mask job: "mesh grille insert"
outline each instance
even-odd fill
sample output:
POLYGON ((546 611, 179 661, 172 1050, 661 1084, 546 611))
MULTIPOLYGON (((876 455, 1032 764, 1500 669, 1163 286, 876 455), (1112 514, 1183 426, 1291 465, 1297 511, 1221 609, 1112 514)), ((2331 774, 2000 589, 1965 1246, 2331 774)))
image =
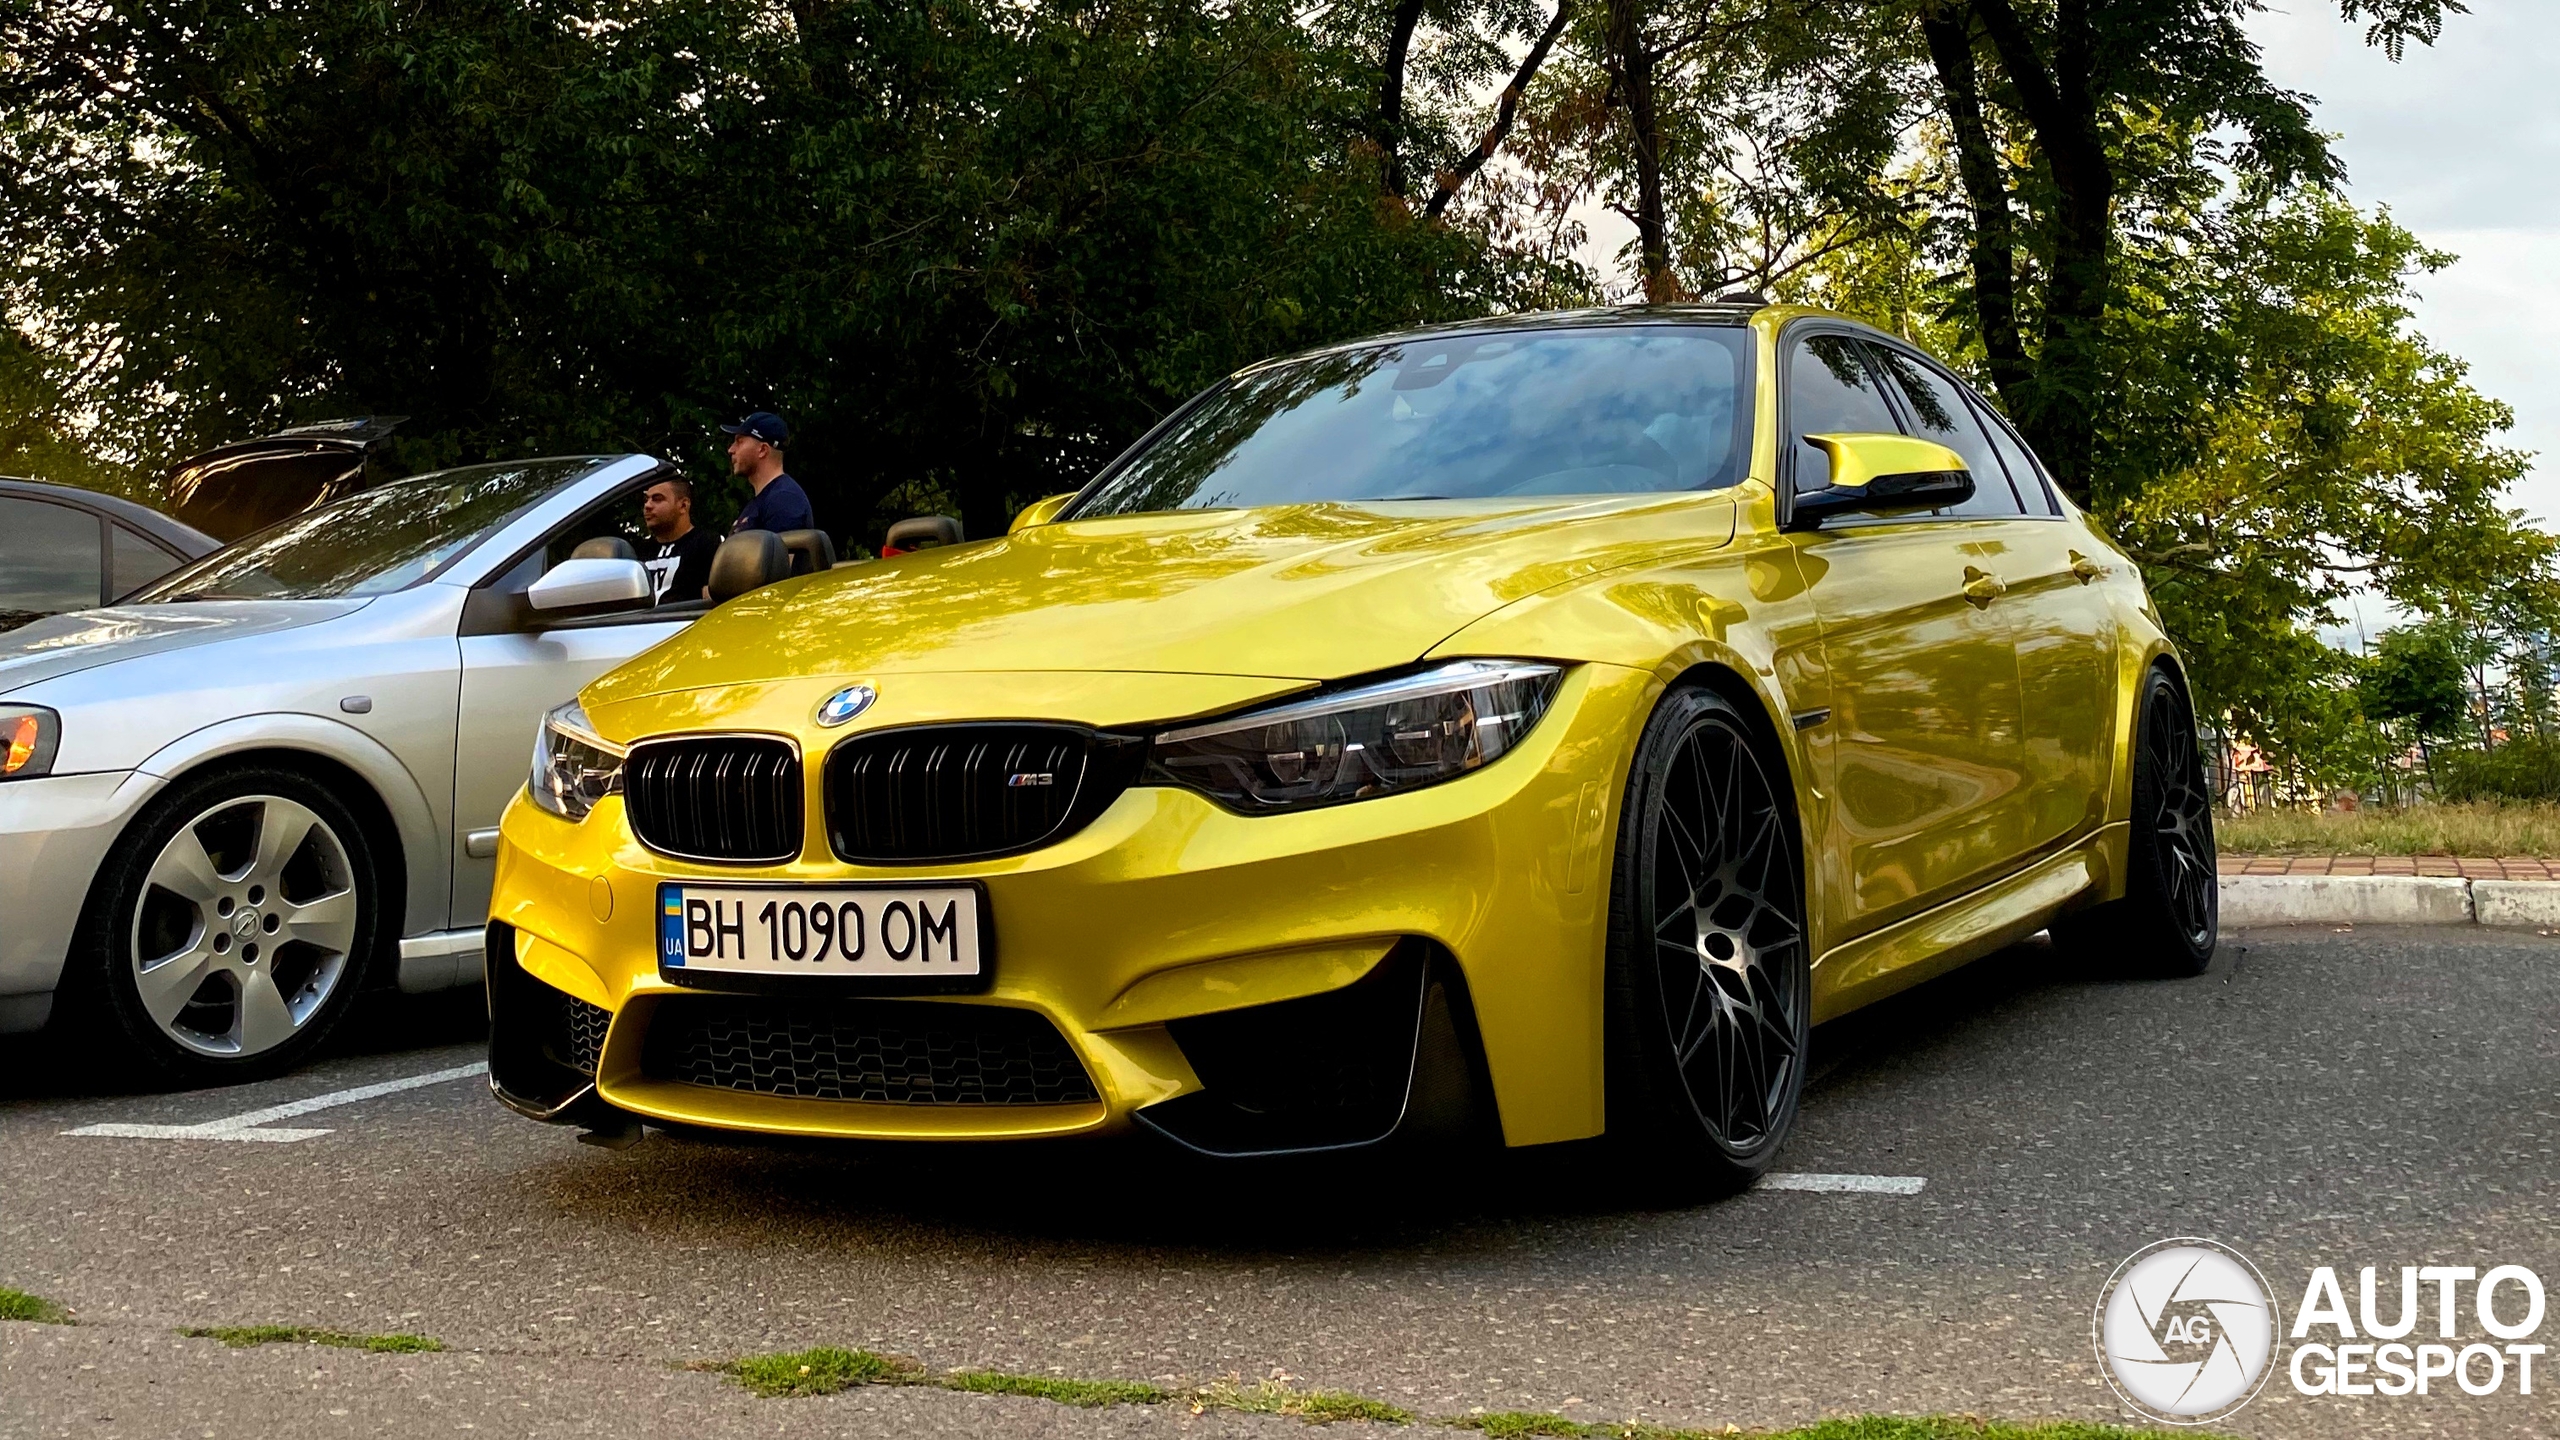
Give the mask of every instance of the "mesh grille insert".
POLYGON ((798 856, 803 832, 801 762, 788 742, 766 737, 721 736, 644 742, 632 749, 625 768, 626 808, 634 834, 653 849, 679 857, 739 863, 768 863, 798 856))
POLYGON ((558 998, 559 1014, 550 1048, 553 1059, 591 1077, 597 1073, 601 1051, 611 1020, 610 1012, 570 995, 560 994, 558 998))
POLYGON ((1099 1092, 1054 1025, 1032 1011, 991 1006, 905 1001, 808 1002, 759 997, 678 997, 662 1002, 652 1018, 643 1067, 650 1078, 778 1096, 918 1105, 1039 1105, 1093 1102, 1099 1092))
POLYGON ((993 855, 1033 848, 1073 833, 1116 794, 1116 784, 1096 762, 1097 736, 1077 727, 1027 723, 985 723, 883 731, 851 737, 830 752, 824 773, 829 839, 838 857, 851 861, 902 863, 993 855))

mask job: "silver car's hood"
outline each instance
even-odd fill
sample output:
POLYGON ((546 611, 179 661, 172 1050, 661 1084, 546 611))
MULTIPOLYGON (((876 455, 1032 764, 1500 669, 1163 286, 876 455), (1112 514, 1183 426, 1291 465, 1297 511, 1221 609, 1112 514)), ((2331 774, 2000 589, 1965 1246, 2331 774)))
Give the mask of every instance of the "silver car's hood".
POLYGON ((96 666, 221 640, 278 632, 337 618, 364 607, 369 598, 346 599, 213 601, 114 607, 55 615, 0 635, 0 694, 96 666))

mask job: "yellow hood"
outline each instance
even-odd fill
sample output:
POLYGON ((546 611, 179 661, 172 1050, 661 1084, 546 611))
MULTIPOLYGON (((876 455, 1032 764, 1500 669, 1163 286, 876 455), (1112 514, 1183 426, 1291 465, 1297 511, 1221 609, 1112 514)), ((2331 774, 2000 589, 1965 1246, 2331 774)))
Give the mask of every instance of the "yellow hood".
POLYGON ((1511 602, 1584 575, 1731 541, 1735 508, 1729 494, 1416 503, 1375 506, 1336 503, 1122 517, 1035 527, 999 540, 927 551, 777 584, 722 605, 680 635, 597 681, 585 694, 590 708, 673 691, 803 678, 942 672, 1147 672, 1324 680, 1408 663, 1457 630, 1511 602))

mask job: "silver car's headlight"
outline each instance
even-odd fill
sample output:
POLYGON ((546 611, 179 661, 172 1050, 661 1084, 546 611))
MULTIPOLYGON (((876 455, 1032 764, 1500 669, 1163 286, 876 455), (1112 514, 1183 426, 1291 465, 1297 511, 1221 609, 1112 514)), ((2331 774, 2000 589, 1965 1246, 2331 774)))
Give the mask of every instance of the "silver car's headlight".
POLYGON ((1199 790, 1232 809, 1252 813, 1315 807, 1410 791, 1461 776, 1490 763, 1517 745, 1546 712, 1561 679, 1561 666, 1532 661, 1466 660, 1166 732, 1154 737, 1147 769, 1148 779, 1199 790))
POLYGON ((58 713, 43 707, 20 705, 0 705, 0 781, 48 775, 59 743, 60 727, 58 713))
POLYGON ((574 699, 546 713, 538 729, 527 790, 535 805, 570 820, 582 820, 604 796, 621 792, 625 750, 599 737, 580 705, 574 699))

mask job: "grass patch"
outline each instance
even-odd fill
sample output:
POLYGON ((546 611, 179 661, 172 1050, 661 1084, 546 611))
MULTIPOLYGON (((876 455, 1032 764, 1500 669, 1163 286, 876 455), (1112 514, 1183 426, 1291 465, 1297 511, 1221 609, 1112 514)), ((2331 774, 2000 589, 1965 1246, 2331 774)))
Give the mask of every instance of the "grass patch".
POLYGON ((1078 1407, 1093 1408, 1117 1405, 1156 1405, 1173 1399, 1173 1392, 1146 1382, 1105 1380, 1101 1381, 1005 1374, 991 1371, 958 1371, 939 1376, 927 1382, 939 1388, 970 1393, 1027 1396, 1078 1407))
POLYGON ((1521 1440, 1525 1437, 1561 1437, 1565 1440, 1583 1440, 1587 1437, 1608 1437, 1613 1440, 1626 1434, 1631 1427, 1573 1421, 1553 1414, 1521 1412, 1497 1412, 1446 1419, 1440 1422, 1448 1427, 1477 1431, 1495 1440, 1521 1440))
POLYGON ((385 1334, 365 1335, 308 1326, 263 1325, 227 1327, 189 1327, 178 1330, 183 1337, 216 1339, 230 1348, 245 1348, 267 1344, 302 1343, 363 1350, 372 1353, 431 1353, 445 1350, 443 1343, 430 1337, 408 1334, 385 1334))
POLYGON ((1290 1416, 1318 1425, 1350 1421, 1398 1425, 1413 1424, 1414 1413, 1387 1403, 1340 1391, 1297 1391, 1277 1381, 1264 1381, 1248 1386, 1231 1380, 1215 1382, 1190 1393, 1195 1411, 1211 1409, 1290 1416))
POLYGON ((719 1368, 754 1394, 770 1397, 798 1397, 830 1394, 864 1385, 916 1383, 924 1378, 922 1368, 912 1361, 861 1350, 821 1347, 803 1351, 740 1358, 719 1368))
POLYGON ((2283 810, 2215 817, 2217 848, 2228 854, 2439 856, 2473 858, 2560 857, 2560 803, 2475 801, 2416 805, 2394 809, 2374 808, 2339 814, 2283 810))
POLYGON ((12 1321, 55 1324, 72 1324, 67 1308, 47 1298, 10 1288, 0 1286, 0 1321, 12 1321))

